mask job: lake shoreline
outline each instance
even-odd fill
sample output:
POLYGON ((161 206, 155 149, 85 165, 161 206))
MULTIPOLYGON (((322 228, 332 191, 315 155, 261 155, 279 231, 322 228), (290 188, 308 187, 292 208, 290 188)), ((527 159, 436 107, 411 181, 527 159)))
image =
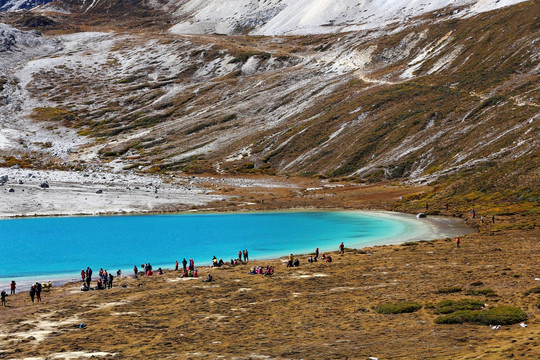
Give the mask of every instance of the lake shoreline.
MULTIPOLYGON (((445 238, 470 234, 475 231, 459 218, 437 216, 418 219, 413 215, 379 210, 380 211, 351 210, 335 209, 330 212, 335 212, 356 213, 366 216, 400 219, 406 227, 406 232, 394 238, 384 237, 375 241, 359 244, 346 244, 347 248, 360 249, 372 246, 382 246, 400 244, 408 242, 433 240, 441 238, 445 238)), ((17 292, 22 291, 27 291, 30 286, 35 282, 46 282, 51 281, 55 287, 63 285, 67 283, 76 283, 81 282, 76 271, 73 275, 63 274, 39 275, 33 276, 13 277, 17 284, 17 292)), ((260 211, 242 212, 242 214, 288 213, 303 212, 307 209, 286 209, 267 212, 260 211)), ((287 256, 288 252, 276 256, 264 257, 253 259, 259 261, 266 261, 279 259, 287 256)), ((172 264, 166 264, 157 262, 153 267, 156 269, 160 267, 167 270, 172 264)), ((132 276, 132 269, 121 268, 122 274, 132 276)), ((9 287, 9 280, 0 281, 0 288, 6 287, 6 291, 9 287)), ((210 267, 211 261, 203 262, 196 268, 205 268, 210 267)), ((329 212, 328 209, 309 209, 307 211, 320 212, 329 212)), ((223 214, 223 212, 198 212, 195 214, 223 214)), ((300 258, 307 258, 309 253, 294 254, 300 258)), ((336 249, 322 248, 321 253, 334 250, 336 249)), ((182 216, 187 213, 175 213, 182 216)), ((113 269, 113 275, 115 275, 117 269, 113 269)), ((227 212, 234 215, 237 212, 227 212)), ((94 276, 94 281, 98 278, 94 276)), ((314 244, 314 248, 318 246, 314 244)), ((97 273, 96 269, 92 269, 97 273)))

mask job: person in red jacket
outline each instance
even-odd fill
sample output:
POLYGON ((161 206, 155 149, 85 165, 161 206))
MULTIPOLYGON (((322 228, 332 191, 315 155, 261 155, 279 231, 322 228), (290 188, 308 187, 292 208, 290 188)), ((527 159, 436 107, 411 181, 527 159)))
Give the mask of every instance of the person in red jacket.
POLYGON ((10 285, 11 293, 12 295, 15 294, 16 286, 16 284, 14 280, 13 280, 10 285))
POLYGON ((460 240, 459 236, 457 237, 456 238, 456 244, 457 248, 460 248, 460 240))

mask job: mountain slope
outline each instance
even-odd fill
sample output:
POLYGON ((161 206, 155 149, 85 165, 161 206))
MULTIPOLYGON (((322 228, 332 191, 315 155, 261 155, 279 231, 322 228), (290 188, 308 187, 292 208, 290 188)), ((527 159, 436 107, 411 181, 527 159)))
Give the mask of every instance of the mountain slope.
POLYGON ((88 161, 147 172, 238 172, 305 175, 348 179, 363 182, 398 179, 419 182, 447 181, 452 185, 475 189, 477 197, 495 189, 505 189, 500 198, 517 199, 525 192, 524 201, 534 201, 538 193, 539 74, 540 66, 538 3, 526 2, 514 6, 463 18, 440 19, 439 13, 425 15, 421 21, 401 30, 279 37, 225 36, 208 35, 186 36, 148 29, 70 34, 57 37, 63 49, 5 72, 1 118, 11 120, 3 122, 4 146, 0 147, 6 165, 82 167, 88 161), (29 136, 19 135, 30 128, 29 136))
POLYGON ((0 0, 0 11, 17 11, 27 9, 31 9, 49 2, 53 0, 0 0))
MULTIPOLYGON (((456 17, 464 17, 518 3, 524 0, 457 0, 449 1, 439 0, 427 1, 385 0, 362 1, 296 0, 270 0, 262 2, 253 0, 214 0, 208 1, 190 0, 179 3, 175 14, 185 18, 171 28, 171 32, 179 34, 186 33, 208 33, 231 34, 248 31, 253 35, 300 35, 354 31, 386 27, 391 24, 397 24, 405 22, 409 25, 414 17, 451 7, 456 17)), ((443 14, 453 14, 445 10, 443 14)))

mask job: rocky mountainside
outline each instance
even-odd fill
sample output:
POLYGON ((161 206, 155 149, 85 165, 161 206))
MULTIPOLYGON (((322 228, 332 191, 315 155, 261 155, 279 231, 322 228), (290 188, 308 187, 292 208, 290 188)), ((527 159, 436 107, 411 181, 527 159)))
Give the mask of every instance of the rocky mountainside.
POLYGON ((175 15, 180 16, 181 21, 170 29, 174 33, 209 33, 230 34, 248 32, 253 35, 305 35, 326 33, 356 31, 377 28, 383 28, 391 24, 408 25, 421 15, 443 10, 436 16, 444 16, 450 9, 452 16, 461 18, 521 2, 523 0, 433 0, 429 1, 387 0, 339 1, 317 0, 270 0, 266 1, 244 0, 213 0, 209 1, 189 0, 176 3, 174 7, 175 15))
POLYGON ((363 182, 397 179, 424 182, 440 181, 451 194, 451 186, 467 186, 463 193, 481 195, 497 190, 501 197, 533 202, 538 195, 540 28, 538 1, 455 1, 450 8, 440 1, 422 5, 412 1, 391 12, 397 2, 376 1, 361 3, 362 12, 350 13, 345 1, 342 14, 354 14, 353 21, 337 15, 337 3, 313 2, 301 10, 286 2, 264 2, 260 9, 280 8, 252 25, 248 20, 256 6, 246 1, 245 11, 237 14, 219 10, 227 2, 92 2, 54 2, 33 12, 6 16, 4 20, 30 31, 33 25, 49 34, 47 41, 54 45, 53 55, 50 50, 3 71, 0 146, 4 166, 23 166, 81 168, 90 163, 145 172, 238 172, 298 175, 348 179, 363 182), (294 24, 277 21, 283 11, 300 16, 294 24), (199 19, 207 13, 209 22, 227 25, 221 30, 199 19), (420 16, 405 22, 397 15, 420 16), (236 23, 221 21, 230 14, 236 23), (221 36, 213 32, 238 35, 221 36), (248 33, 277 36, 252 36, 248 33))
POLYGON ((0 11, 17 11, 27 9, 31 9, 49 2, 52 0, 0 0, 0 11))

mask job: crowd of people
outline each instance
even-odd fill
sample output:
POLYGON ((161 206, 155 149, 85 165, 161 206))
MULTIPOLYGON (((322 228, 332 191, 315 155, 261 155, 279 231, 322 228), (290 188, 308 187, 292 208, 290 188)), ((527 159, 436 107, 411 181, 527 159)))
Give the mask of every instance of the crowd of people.
POLYGON ((253 266, 255 267, 251 267, 250 271, 247 274, 256 275, 256 274, 269 276, 274 274, 274 267, 272 266, 266 266, 265 270, 264 268, 260 266, 253 266))
MULTIPOLYGON (((83 268, 80 273, 83 284, 80 291, 111 289, 113 285, 114 276, 105 269, 100 268, 95 287, 91 287, 93 274, 93 270, 88 266, 85 271, 83 268)), ((41 293, 44 288, 48 289, 52 287, 50 280, 47 284, 37 282, 31 286, 29 293, 32 302, 41 302, 41 293)), ((199 277, 198 271, 195 267, 193 258, 187 261, 184 257, 182 263, 183 272, 182 277, 199 277)), ((253 274, 274 275, 274 266, 266 266, 266 268, 261 266, 252 266, 248 274, 253 274)), ((241 263, 246 263, 250 260, 248 250, 238 250, 238 257, 230 260, 230 265, 237 265, 241 263)), ((314 256, 308 257, 308 263, 312 263, 321 259, 327 262, 332 262, 332 258, 323 254, 319 257, 319 248, 317 248, 314 256)), ((146 263, 141 265, 141 270, 143 270, 145 276, 152 276, 154 273, 151 263, 146 263)), ((301 265, 299 259, 290 254, 287 267, 296 267, 301 265)), ((227 264, 221 258, 218 260, 215 255, 212 260, 212 267, 221 267, 227 264)), ((1 291, 0 296, 2 306, 7 306, 6 298, 9 296, 5 291, 1 291)), ((137 280, 140 272, 136 264, 133 269, 133 276, 137 280)), ((15 294, 16 288, 16 284, 13 280, 10 285, 11 295, 15 294)), ((342 241, 339 247, 339 253, 344 253, 344 246, 342 241)), ((204 281, 206 282, 213 281, 212 275, 208 273, 208 277, 204 281)), ((159 275, 163 275, 163 270, 160 267, 155 273, 159 275)), ((175 265, 175 270, 179 270, 180 263, 176 260, 175 265)), ((117 277, 121 277, 121 269, 116 272, 117 277)))
MULTIPOLYGON (((95 290, 99 290, 110 289, 113 287, 113 283, 114 277, 112 273, 108 273, 107 269, 100 268, 96 282, 96 286, 93 288, 91 287, 91 283, 93 274, 93 270, 88 266, 86 270, 82 269, 80 275, 81 273, 81 279, 83 283, 81 287, 81 291, 86 291, 94 289, 95 290)), ((121 270, 116 271, 116 275, 118 278, 121 274, 121 270)))

